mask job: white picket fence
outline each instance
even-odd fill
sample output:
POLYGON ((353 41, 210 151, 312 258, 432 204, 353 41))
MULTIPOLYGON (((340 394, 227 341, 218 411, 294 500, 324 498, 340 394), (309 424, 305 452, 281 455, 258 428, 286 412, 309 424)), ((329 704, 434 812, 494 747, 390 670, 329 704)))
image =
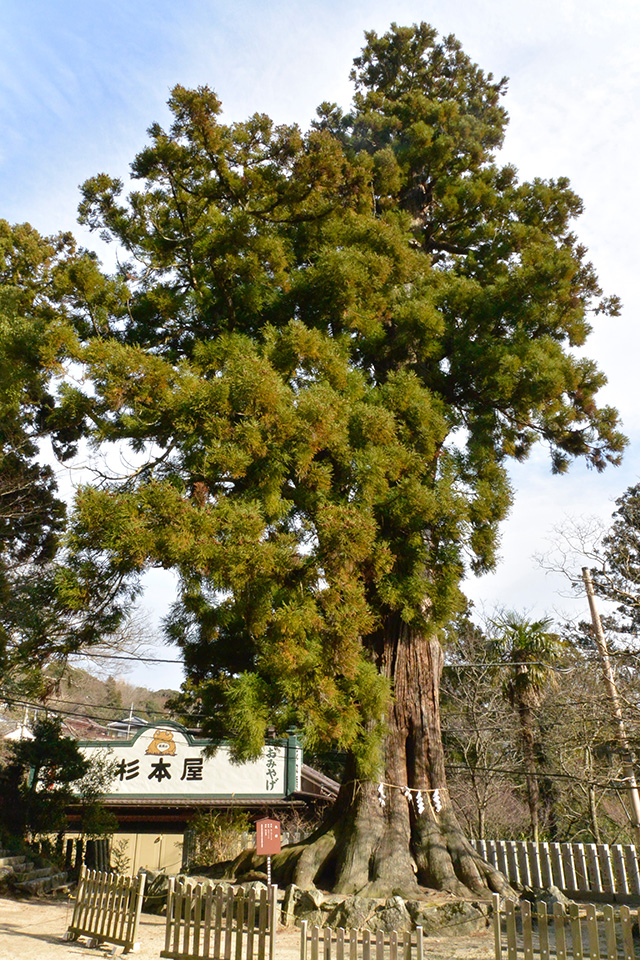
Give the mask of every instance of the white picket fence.
POLYGON ((635 846, 598 844, 471 840, 472 845, 483 858, 502 872, 510 882, 533 887, 556 886, 570 897, 583 897, 587 895, 597 901, 632 899, 640 896, 640 870, 635 846))
POLYGON ((526 900, 518 903, 507 899, 501 911, 499 895, 494 895, 493 924, 494 928, 495 960, 532 960, 535 956, 543 960, 636 960, 640 955, 640 945, 636 948, 632 929, 638 922, 638 912, 623 904, 616 913, 612 904, 606 904, 598 910, 595 904, 570 904, 566 910, 561 904, 555 903, 550 914, 545 903, 539 902, 534 908, 526 900))
POLYGON ((301 921, 300 960, 424 960, 423 947, 423 929, 419 925, 414 931, 394 932, 386 934, 382 931, 373 932, 366 930, 321 927, 314 925, 309 925, 307 921, 301 921))
POLYGON ((93 946, 105 942, 124 947, 124 952, 136 949, 136 941, 144 891, 146 875, 142 874, 132 877, 90 870, 82 865, 71 924, 64 936, 64 940, 75 940, 80 937, 87 937, 93 946))
POLYGON ((243 891, 185 879, 171 878, 169 884, 164 947, 159 956, 173 960, 255 960, 274 960, 277 898, 277 888, 262 889, 258 897, 255 890, 243 891))

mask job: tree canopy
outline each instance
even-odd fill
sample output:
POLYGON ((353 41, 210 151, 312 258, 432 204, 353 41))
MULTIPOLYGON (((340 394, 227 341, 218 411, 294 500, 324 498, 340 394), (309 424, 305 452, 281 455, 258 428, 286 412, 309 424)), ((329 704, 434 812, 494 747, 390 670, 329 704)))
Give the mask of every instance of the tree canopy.
POLYGON ((618 499, 610 527, 595 551, 593 559, 596 565, 592 570, 595 590, 599 595, 615 604, 615 614, 605 617, 607 628, 626 634, 637 634, 640 621, 640 484, 630 486, 618 499))
MULTIPOLYGON (((0 675, 2 697, 40 693, 44 682, 41 665, 93 641, 116 625, 122 613, 117 601, 122 587, 121 577, 109 568, 108 561, 89 549, 72 557, 62 549, 67 510, 59 494, 53 468, 54 454, 63 461, 75 455, 81 434, 77 424, 58 418, 56 390, 77 350, 78 339, 72 319, 75 281, 87 268, 101 284, 93 259, 79 251, 68 233, 45 239, 27 224, 12 226, 0 220, 0 675), (52 447, 47 464, 46 445, 52 447)), ((83 296, 83 310, 89 309, 89 296, 83 296)))
MULTIPOLYGON (((73 551, 101 551, 119 577, 136 579, 152 564, 179 572, 180 594, 168 628, 185 653, 187 703, 197 703, 209 735, 231 734, 239 757, 258 753, 267 727, 298 726, 308 746, 327 740, 351 752, 355 780, 379 776, 382 762, 390 784, 444 793, 445 814, 428 804, 428 822, 444 824, 448 814, 438 724, 437 690, 442 662, 436 632, 463 604, 459 585, 465 569, 488 570, 496 563, 498 528, 510 505, 509 459, 523 460, 538 440, 548 444, 553 469, 561 473, 577 455, 599 470, 618 461, 624 443, 614 411, 595 402, 604 378, 594 363, 573 351, 587 340, 591 313, 616 314, 616 298, 603 298, 593 269, 572 228, 583 206, 565 178, 521 182, 514 167, 497 162, 508 119, 501 102, 507 85, 474 65, 453 36, 439 39, 434 28, 421 24, 368 35, 352 72, 355 94, 349 111, 325 102, 307 131, 256 114, 243 122, 223 123, 220 102, 211 89, 175 87, 169 100, 171 127, 150 126, 148 144, 132 162, 133 190, 103 172, 84 184, 79 220, 118 246, 120 266, 110 278, 86 257, 74 273, 73 318, 87 385, 64 385, 57 412, 58 419, 102 449, 128 442, 137 457, 135 470, 80 490, 68 540, 73 551)), ((404 798, 375 820, 379 871, 393 858, 391 817, 417 820, 404 798)), ((445 886, 454 869, 427 853, 415 855, 420 881, 445 886)), ((366 855, 353 875, 351 854, 339 853, 336 873, 342 886, 361 887, 371 860, 366 855)), ((454 858, 457 877, 469 881, 468 852, 458 844, 454 858)), ((414 831, 412 843, 428 847, 427 826, 414 831)), ((408 852, 401 866, 414 883, 408 852)))
POLYGON ((255 115, 243 123, 223 124, 220 103, 211 90, 174 88, 169 104, 175 120, 168 132, 153 124, 149 144, 131 164, 138 188, 123 198, 123 184, 103 173, 84 184, 80 218, 126 251, 119 277, 121 298, 96 327, 82 354, 96 398, 68 389, 63 402, 72 414, 91 406, 90 431, 95 443, 129 442, 140 455, 140 469, 130 478, 79 494, 75 542, 98 542, 128 574, 153 563, 179 569, 183 592, 170 629, 183 646, 193 687, 248 750, 256 751, 267 724, 302 722, 309 738, 329 736, 346 746, 359 738, 365 717, 379 714, 377 685, 363 638, 374 634, 386 612, 396 610, 407 623, 443 623, 455 607, 465 558, 479 571, 494 565, 497 527, 511 503, 505 462, 525 458, 536 439, 549 443, 554 470, 563 470, 572 456, 583 455, 598 469, 618 459, 622 444, 613 410, 597 408, 594 397, 604 378, 592 362, 571 353, 589 334, 589 311, 615 313, 615 301, 602 299, 595 275, 571 229, 582 204, 565 179, 520 183, 514 168, 495 163, 508 118, 500 102, 506 86, 475 66, 452 37, 439 42, 426 24, 370 35, 352 74, 357 92, 350 113, 325 103, 308 132, 255 115))

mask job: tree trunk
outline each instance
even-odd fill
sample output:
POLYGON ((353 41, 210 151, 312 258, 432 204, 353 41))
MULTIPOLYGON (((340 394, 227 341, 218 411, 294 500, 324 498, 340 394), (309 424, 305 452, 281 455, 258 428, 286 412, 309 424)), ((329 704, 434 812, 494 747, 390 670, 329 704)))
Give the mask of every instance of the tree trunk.
POLYGON ((533 713, 530 705, 523 696, 518 703, 526 776, 527 796, 531 822, 533 840, 538 843, 539 837, 539 808, 540 804, 535 747, 534 722, 533 713))
POLYGON ((371 896, 418 895, 423 887, 447 891, 462 896, 488 896, 489 891, 506 892, 510 889, 502 875, 481 859, 465 838, 453 810, 447 788, 440 724, 439 686, 444 656, 439 641, 411 630, 398 616, 389 616, 384 630, 374 640, 380 670, 392 680, 394 694, 388 717, 384 763, 384 807, 380 802, 378 782, 359 780, 355 763, 351 761, 329 820, 316 834, 299 846, 299 852, 285 851, 274 867, 282 869, 281 880, 306 885, 315 884, 345 893, 361 893, 371 896), (402 791, 407 787, 412 791, 410 800, 402 791))

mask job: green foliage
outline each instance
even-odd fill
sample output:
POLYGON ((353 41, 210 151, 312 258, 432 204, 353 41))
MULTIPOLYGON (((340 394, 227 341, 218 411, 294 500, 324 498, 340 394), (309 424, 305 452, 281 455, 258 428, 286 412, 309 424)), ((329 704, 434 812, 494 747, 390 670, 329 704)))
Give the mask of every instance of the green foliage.
POLYGON ((73 796, 72 784, 76 784, 89 772, 90 764, 82 755, 75 740, 61 735, 61 721, 57 718, 39 718, 33 726, 34 739, 13 742, 9 748, 9 760, 0 771, 2 782, 0 816, 3 824, 13 835, 23 837, 58 832, 66 826, 66 808, 73 796))
POLYGON ((505 695, 512 704, 516 706, 525 701, 532 703, 537 701, 547 684, 553 684, 553 667, 558 661, 564 645, 563 639, 550 629, 552 625, 551 619, 545 618, 535 621, 530 620, 524 615, 511 611, 503 614, 492 622, 493 631, 492 646, 502 660, 513 664, 513 671, 504 684, 505 695))
POLYGON ((89 761, 81 752, 74 738, 62 735, 62 722, 58 717, 37 719, 33 727, 34 739, 17 740, 9 745, 5 763, 0 768, 0 826, 14 837, 34 839, 38 835, 46 836, 64 830, 67 825, 67 807, 72 802, 80 806, 80 828, 83 835, 93 838, 113 834, 118 822, 100 801, 107 791, 114 775, 115 764, 106 755, 89 761))
POLYGON ((611 525, 596 552, 597 566, 591 570, 596 593, 616 604, 614 615, 603 618, 604 625, 612 630, 637 635, 640 622, 640 485, 632 485, 617 501, 611 525))
POLYGON ((506 87, 473 64, 453 37, 439 41, 433 28, 423 24, 368 36, 354 66, 355 97, 350 113, 324 103, 311 130, 275 125, 263 114, 233 125, 220 122, 220 102, 209 88, 172 90, 172 127, 151 126, 149 144, 131 164, 136 187, 127 197, 121 182, 102 173, 84 184, 80 220, 119 246, 123 262, 118 275, 100 282, 87 266, 73 307, 89 388, 67 386, 60 397, 58 419, 80 424, 95 445, 128 442, 141 464, 128 478, 79 491, 69 537, 73 552, 105 556, 114 573, 133 582, 151 565, 173 568, 180 577, 180 598, 168 622, 169 635, 182 646, 188 675, 184 703, 206 713, 209 735, 231 735, 239 758, 257 754, 268 722, 281 732, 296 723, 307 744, 331 742, 358 755, 362 770, 372 771, 392 683, 379 674, 381 637, 387 620, 399 614, 415 633, 435 631, 464 605, 458 586, 467 564, 479 572, 495 565, 498 527, 511 503, 507 461, 525 459, 535 441, 547 443, 556 472, 580 455, 597 469, 618 461, 624 444, 614 411, 594 402, 604 378, 592 362, 570 351, 586 341, 590 312, 615 314, 616 300, 603 300, 595 274, 572 230, 582 204, 565 179, 520 183, 515 170, 496 163, 508 116, 500 103, 506 87))
POLYGON ((55 385, 79 350, 76 326, 84 330, 85 319, 96 314, 98 301, 112 302, 106 292, 113 286, 101 276, 93 258, 77 250, 69 234, 44 239, 27 224, 12 226, 0 221, 0 697, 47 693, 41 666, 52 660, 63 660, 67 653, 93 641, 104 631, 112 630, 122 613, 116 601, 121 579, 88 549, 72 559, 61 552, 66 510, 59 497, 52 467, 39 462, 43 445, 50 442, 56 455, 65 461, 75 453, 86 405, 79 414, 68 409, 61 418, 57 409, 55 385), (82 296, 83 321, 76 314, 77 296, 82 296))
POLYGON ((190 828, 193 832, 194 843, 192 861, 196 864, 209 866, 213 864, 231 859, 239 854, 242 848, 243 836, 251 829, 248 814, 243 811, 222 811, 215 813, 211 812, 198 814, 190 824, 190 828))

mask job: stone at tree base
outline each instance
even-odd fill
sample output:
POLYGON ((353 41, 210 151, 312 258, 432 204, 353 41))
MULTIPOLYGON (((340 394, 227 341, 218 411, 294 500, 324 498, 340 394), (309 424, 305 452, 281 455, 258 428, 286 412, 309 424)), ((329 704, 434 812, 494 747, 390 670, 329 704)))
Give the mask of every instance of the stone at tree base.
POLYGON ((527 900, 533 903, 544 902, 548 907, 552 907, 557 903, 565 907, 569 906, 573 901, 569 898, 555 885, 550 885, 549 887, 543 888, 538 888, 524 887, 521 895, 521 899, 527 900))
POLYGON ((294 905, 293 910, 294 916, 299 920, 306 920, 313 925, 325 925, 325 915, 322 910, 323 898, 321 891, 315 889, 311 890, 302 890, 296 887, 292 896, 294 905))
POLYGON ((146 869, 146 878, 145 888, 142 908, 145 913, 161 915, 165 911, 169 884, 169 879, 166 874, 146 869))
POLYGON ((407 901, 406 906, 414 926, 422 926, 425 935, 434 935, 452 937, 476 933, 485 929, 489 923, 490 905, 479 901, 450 900, 430 903, 426 901, 407 901))
POLYGON ((396 895, 383 900, 360 896, 325 895, 319 890, 302 890, 290 884, 285 893, 283 908, 283 924, 305 920, 312 925, 327 926, 332 928, 380 930, 385 932, 409 930, 421 925, 426 935, 455 936, 471 934, 484 930, 489 923, 490 905, 486 903, 446 899, 440 895, 432 900, 414 900, 404 901, 402 897, 396 895))
POLYGON ((324 924, 335 929, 341 927, 345 929, 371 929, 370 922, 378 902, 370 898, 355 896, 347 896, 339 903, 333 909, 326 918, 324 924))
POLYGON ((396 895, 387 899, 384 904, 377 906, 369 926, 373 930, 381 930, 387 933, 394 931, 406 931, 411 930, 414 926, 406 904, 402 897, 396 895))
POLYGON ((281 924, 286 927, 293 925, 295 922, 295 913, 296 895, 298 888, 293 884, 289 884, 285 890, 281 911, 280 920, 281 924))

